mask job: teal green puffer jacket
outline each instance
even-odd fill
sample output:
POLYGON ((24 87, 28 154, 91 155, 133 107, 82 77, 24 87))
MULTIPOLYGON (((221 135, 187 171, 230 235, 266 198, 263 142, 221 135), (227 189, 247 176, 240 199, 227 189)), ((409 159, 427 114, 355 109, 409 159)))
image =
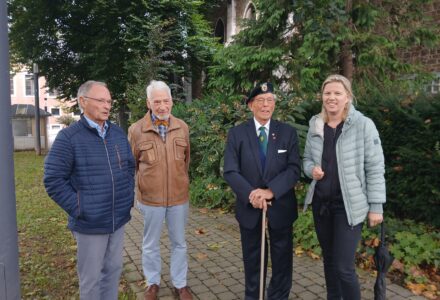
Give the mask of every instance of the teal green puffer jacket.
MULTIPOLYGON (((364 221, 368 212, 383 213, 383 205, 386 200, 386 194, 384 174, 384 157, 379 134, 372 120, 368 118, 351 106, 347 118, 344 123, 341 135, 337 142, 336 151, 338 166, 338 171, 345 208, 350 226, 354 226, 364 221)), ((312 178, 312 169, 316 166, 321 166, 323 147, 324 122, 320 115, 316 115, 311 118, 305 148, 303 162, 304 172, 308 177, 312 178)), ((316 180, 313 180, 306 195, 304 211, 312 201, 316 180)))

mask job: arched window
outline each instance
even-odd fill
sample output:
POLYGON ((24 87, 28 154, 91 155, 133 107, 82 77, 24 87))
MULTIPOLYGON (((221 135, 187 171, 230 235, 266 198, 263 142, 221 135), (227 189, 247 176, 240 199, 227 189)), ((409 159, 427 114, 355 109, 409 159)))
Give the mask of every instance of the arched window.
POLYGON ((215 28, 214 35, 215 37, 219 38, 219 42, 222 44, 224 44, 225 40, 225 26, 222 20, 222 19, 219 18, 217 21, 215 28))
POLYGON ((245 10, 244 16, 243 17, 244 19, 255 20, 256 18, 256 9, 253 3, 251 2, 249 2, 245 10))

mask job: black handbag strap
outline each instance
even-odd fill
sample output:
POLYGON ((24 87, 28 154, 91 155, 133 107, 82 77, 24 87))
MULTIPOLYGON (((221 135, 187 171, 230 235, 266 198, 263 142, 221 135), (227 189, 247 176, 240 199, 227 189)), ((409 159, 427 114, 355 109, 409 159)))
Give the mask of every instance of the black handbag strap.
POLYGON ((384 220, 381 224, 381 232, 380 236, 381 234, 380 239, 382 244, 384 245, 385 243, 385 227, 384 220))

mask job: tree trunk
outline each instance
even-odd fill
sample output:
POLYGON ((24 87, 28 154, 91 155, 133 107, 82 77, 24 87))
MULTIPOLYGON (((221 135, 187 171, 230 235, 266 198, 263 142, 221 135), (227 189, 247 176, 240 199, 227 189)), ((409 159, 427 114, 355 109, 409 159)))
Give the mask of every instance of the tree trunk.
POLYGON ((118 112, 118 117, 119 125, 127 134, 128 130, 128 115, 126 111, 127 110, 127 106, 124 100, 124 103, 120 105, 118 112))
MULTIPOLYGON (((353 77, 354 68, 353 59, 353 54, 351 50, 351 41, 347 40, 345 40, 342 45, 342 50, 340 60, 341 67, 342 71, 342 75, 343 75, 351 81, 352 81, 353 77)), ((350 15, 352 10, 352 0, 346 0, 346 6, 345 10, 348 16, 349 15, 350 15)), ((348 23, 348 25, 351 31, 353 29, 353 25, 351 17, 350 17, 348 23)))

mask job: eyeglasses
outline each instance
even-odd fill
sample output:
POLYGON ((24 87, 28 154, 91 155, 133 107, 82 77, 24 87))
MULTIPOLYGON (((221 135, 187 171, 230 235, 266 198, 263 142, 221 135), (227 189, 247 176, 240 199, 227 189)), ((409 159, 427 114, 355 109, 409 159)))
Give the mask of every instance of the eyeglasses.
POLYGON ((272 104, 276 101, 275 100, 274 98, 257 98, 259 99, 255 99, 254 102, 258 105, 263 105, 266 101, 267 103, 268 104, 272 104))
POLYGON ((100 99, 87 96, 84 96, 82 97, 87 98, 98 102, 102 104, 106 103, 110 105, 113 105, 113 99, 100 99))

